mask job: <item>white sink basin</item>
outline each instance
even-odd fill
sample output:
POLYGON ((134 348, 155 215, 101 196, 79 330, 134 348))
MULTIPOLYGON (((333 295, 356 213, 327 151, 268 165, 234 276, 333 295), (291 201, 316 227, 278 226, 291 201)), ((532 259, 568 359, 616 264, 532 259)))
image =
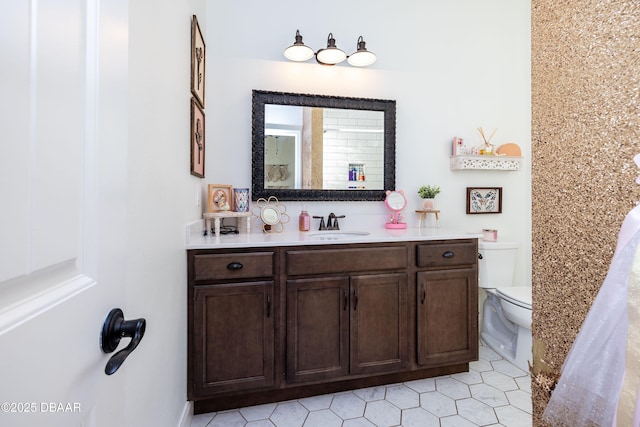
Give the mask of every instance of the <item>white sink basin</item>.
POLYGON ((369 235, 369 232, 355 231, 323 231, 310 234, 307 237, 311 239, 318 240, 338 240, 354 238, 369 235))

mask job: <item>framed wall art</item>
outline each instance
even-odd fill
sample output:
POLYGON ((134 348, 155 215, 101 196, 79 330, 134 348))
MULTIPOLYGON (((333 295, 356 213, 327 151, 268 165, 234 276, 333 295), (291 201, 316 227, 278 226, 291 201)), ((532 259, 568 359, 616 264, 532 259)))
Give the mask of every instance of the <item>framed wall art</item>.
POLYGON ((502 187, 467 187, 466 192, 466 214, 487 214, 502 213, 502 202, 503 196, 502 187))
POLYGON ((199 104, 201 108, 205 108, 205 80, 206 46, 198 22, 196 15, 193 15, 192 19, 191 38, 192 42, 191 51, 191 91, 199 104))
POLYGON ((233 211, 233 190, 231 185, 223 184, 208 184, 208 212, 233 211))
POLYGON ((191 123, 190 127, 191 133, 190 137, 191 151, 191 169, 191 174, 204 179, 205 167, 205 114, 194 98, 192 96, 191 101, 191 123))

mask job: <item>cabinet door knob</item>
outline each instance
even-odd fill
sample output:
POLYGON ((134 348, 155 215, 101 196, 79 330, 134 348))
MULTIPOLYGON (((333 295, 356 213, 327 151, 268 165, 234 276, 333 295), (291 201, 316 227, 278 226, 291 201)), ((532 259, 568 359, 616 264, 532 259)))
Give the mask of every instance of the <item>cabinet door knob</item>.
POLYGON ((422 283, 421 284, 421 304, 424 304, 426 297, 426 291, 424 282, 422 283))
POLYGON ((455 256, 454 252, 450 251, 445 251, 447 252, 444 252, 442 256, 445 258, 453 258, 455 256))
POLYGON ((232 270, 239 270, 243 268, 243 264, 239 262, 232 262, 227 265, 227 269, 232 270))

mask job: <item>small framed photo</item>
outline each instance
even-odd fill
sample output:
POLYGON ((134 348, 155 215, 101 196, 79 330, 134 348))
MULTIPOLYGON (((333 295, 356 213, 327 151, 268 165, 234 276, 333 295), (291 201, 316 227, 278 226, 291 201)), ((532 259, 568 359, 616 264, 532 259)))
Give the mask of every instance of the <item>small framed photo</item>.
POLYGON ((205 167, 205 115, 203 111, 197 103, 194 98, 191 98, 191 123, 190 127, 191 133, 190 137, 191 151, 191 158, 190 162, 191 166, 191 174, 204 179, 205 167))
POLYGON ((205 78, 206 46, 195 14, 192 18, 191 35, 191 91, 199 104, 201 108, 205 108, 205 78))
POLYGON ((466 196, 466 214, 493 214, 502 213, 502 200, 503 196, 502 187, 467 187, 466 196))
POLYGON ((208 212, 233 211, 233 190, 231 185, 221 184, 208 184, 208 212))

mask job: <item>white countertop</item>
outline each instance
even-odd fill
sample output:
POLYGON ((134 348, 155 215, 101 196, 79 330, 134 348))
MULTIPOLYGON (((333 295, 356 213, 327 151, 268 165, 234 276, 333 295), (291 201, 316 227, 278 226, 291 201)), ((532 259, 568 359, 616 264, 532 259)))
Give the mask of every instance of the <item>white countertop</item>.
POLYGON ((384 242, 419 241, 454 239, 482 238, 482 233, 432 227, 424 228, 410 227, 406 229, 387 229, 383 227, 364 229, 350 229, 334 231, 324 231, 312 230, 307 232, 291 231, 286 231, 279 233, 269 233, 257 232, 222 235, 218 237, 214 235, 203 236, 197 227, 190 227, 187 232, 186 249, 205 249, 244 248, 276 246, 320 245, 325 244, 346 244, 384 242), (359 235, 354 233, 366 232, 368 235, 359 235))

